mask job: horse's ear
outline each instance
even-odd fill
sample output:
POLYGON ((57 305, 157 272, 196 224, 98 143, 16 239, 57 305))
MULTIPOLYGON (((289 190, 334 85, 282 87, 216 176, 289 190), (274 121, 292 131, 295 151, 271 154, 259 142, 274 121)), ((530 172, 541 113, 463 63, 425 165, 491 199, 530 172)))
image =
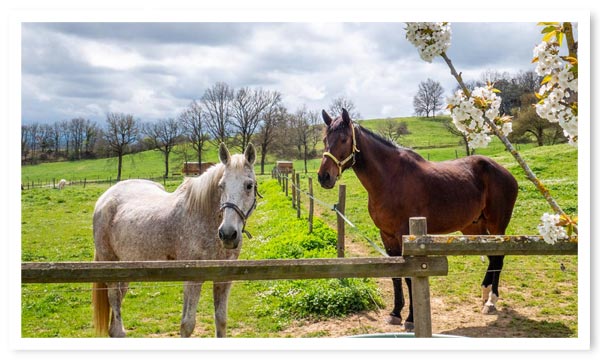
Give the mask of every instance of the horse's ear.
POLYGON ((227 147, 224 143, 221 143, 219 147, 219 158, 221 162, 225 165, 227 165, 229 162, 231 157, 229 151, 227 147))
POLYGON ((342 108, 342 118, 344 122, 347 125, 349 125, 351 121, 350 117, 346 109, 342 108))
POLYGON ((256 151, 254 145, 251 143, 250 142, 247 146, 247 147, 244 154, 247 161, 253 166, 256 159, 256 151))
POLYGON ((330 126, 332 119, 328 113, 323 109, 322 112, 322 116, 324 121, 327 126, 330 126))

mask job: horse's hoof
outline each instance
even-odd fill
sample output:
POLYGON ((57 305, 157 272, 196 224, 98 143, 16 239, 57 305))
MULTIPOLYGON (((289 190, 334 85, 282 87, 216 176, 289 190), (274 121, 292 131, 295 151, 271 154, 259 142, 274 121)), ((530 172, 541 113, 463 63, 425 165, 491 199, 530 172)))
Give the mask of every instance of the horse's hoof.
POLYGON ((497 313, 497 310, 495 306, 493 305, 484 305, 482 309, 482 314, 487 315, 492 315, 497 313))
POLYGON ((414 332, 415 327, 413 322, 410 322, 406 321, 404 325, 404 328, 406 332, 414 332))
POLYGON ((126 336, 126 332, 124 331, 119 330, 115 331, 109 331, 109 336, 112 338, 125 338, 126 336))
POLYGON ((395 325, 399 326, 402 325, 402 320, 401 318, 396 316, 390 315, 387 320, 387 323, 391 325, 395 325))

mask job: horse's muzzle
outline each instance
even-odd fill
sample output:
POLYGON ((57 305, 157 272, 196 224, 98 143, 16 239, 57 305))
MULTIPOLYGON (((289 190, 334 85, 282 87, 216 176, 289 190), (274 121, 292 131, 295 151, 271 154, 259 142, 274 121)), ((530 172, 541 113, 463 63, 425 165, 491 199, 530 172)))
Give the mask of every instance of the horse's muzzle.
POLYGON ((330 189, 334 187, 335 186, 336 178, 330 176, 329 172, 325 171, 323 171, 323 173, 319 172, 318 175, 318 180, 321 186, 326 189, 330 189))
POLYGON ((241 233, 240 233, 234 228, 227 228, 221 227, 218 231, 219 237, 223 244, 226 249, 236 249, 239 245, 241 237, 241 233))

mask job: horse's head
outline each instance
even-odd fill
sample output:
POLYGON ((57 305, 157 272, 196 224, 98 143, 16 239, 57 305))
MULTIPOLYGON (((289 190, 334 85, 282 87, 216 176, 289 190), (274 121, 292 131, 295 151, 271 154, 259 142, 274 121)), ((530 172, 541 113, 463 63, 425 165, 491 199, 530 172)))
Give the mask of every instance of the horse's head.
POLYGON ((256 207, 257 185, 253 166, 256 158, 256 152, 253 145, 249 144, 245 150, 244 155, 238 154, 231 156, 225 144, 221 144, 219 150, 219 156, 220 160, 225 166, 225 170, 218 186, 221 194, 221 203, 222 221, 218 229, 218 234, 223 243, 224 247, 230 249, 235 249, 239 246, 242 239, 242 233, 245 232, 245 225, 248 218, 256 207))
POLYGON ((325 110, 322 111, 323 120, 327 126, 324 141, 324 149, 323 158, 318 173, 318 180, 322 187, 329 189, 333 188, 337 180, 345 169, 353 167, 355 154, 359 151, 357 147, 354 126, 346 109, 342 109, 342 115, 333 120, 325 110))

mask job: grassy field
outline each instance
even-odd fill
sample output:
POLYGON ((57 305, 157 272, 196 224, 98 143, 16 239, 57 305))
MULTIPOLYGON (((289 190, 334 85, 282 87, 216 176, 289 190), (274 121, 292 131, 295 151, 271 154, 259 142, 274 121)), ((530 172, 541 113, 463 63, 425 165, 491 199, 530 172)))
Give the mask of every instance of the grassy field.
MULTIPOLYGON (((529 321, 526 317, 514 316, 515 333, 522 333, 524 337, 577 337, 577 258, 570 256, 515 256, 506 258, 501 284, 502 303, 509 309, 534 308, 536 316, 547 317, 547 321, 529 321)), ((46 188, 22 191, 22 261, 87 261, 93 259, 93 242, 91 230, 91 217, 96 200, 109 184, 93 184, 86 187, 71 186, 62 191, 46 188)), ((93 337, 91 325, 90 287, 85 285, 59 284, 55 285, 22 285, 22 337, 93 337)), ((124 320, 130 336, 139 337, 162 336, 178 336, 182 299, 181 284, 144 284, 133 284, 124 304, 124 320)), ((237 282, 233 288, 230 301, 228 335, 240 337, 279 337, 297 314, 277 312, 266 306, 264 291, 272 283, 237 282)), ((290 202, 276 186, 276 181, 261 175, 259 189, 265 196, 247 226, 255 238, 244 242, 242 258, 268 258, 269 247, 278 242, 277 236, 295 234, 302 240, 304 235, 301 225, 295 223, 295 210, 280 206, 290 202)), ((577 150, 567 145, 536 148, 521 147, 522 155, 567 213, 577 213, 577 150)), ((432 293, 445 294, 448 307, 472 305, 486 266, 477 256, 449 257, 450 272, 447 277, 431 279, 432 293)), ((508 234, 534 234, 542 212, 550 212, 549 206, 525 176, 510 154, 492 146, 487 152, 514 174, 519 183, 519 195, 508 234)), ((464 152, 457 139, 442 131, 440 122, 408 118, 410 134, 404 139, 423 155, 430 154, 431 160, 446 160, 464 152), (431 136, 442 139, 445 147, 427 148, 431 136)), ((347 229, 347 236, 354 241, 366 243, 362 236, 367 236, 379 243, 378 232, 366 212, 367 195, 352 171, 346 171, 342 180, 347 186, 346 214, 357 226, 357 230, 347 229)), ((22 167, 22 178, 76 176, 105 178, 113 172, 108 159, 91 161, 56 163, 22 167)), ((198 324, 194 336, 214 336, 211 283, 204 287, 198 313, 198 324)), ((139 155, 125 164, 135 164, 143 178, 149 172, 161 173, 162 161, 157 151, 139 155)), ((337 202, 337 190, 324 190, 315 183, 315 196, 329 205, 337 202)), ((317 203, 317 212, 325 224, 335 229, 335 213, 317 203)), ((315 175, 321 159, 309 160, 307 175, 302 173, 302 187, 306 190, 306 177, 315 175)), ((168 190, 172 190, 179 184, 178 180, 166 182, 168 190)), ((364 126, 371 127, 377 124, 376 120, 363 122, 364 126)), ((293 162, 296 169, 302 169, 303 162, 299 160, 293 162)), ((371 256, 378 256, 374 249, 371 256)))

